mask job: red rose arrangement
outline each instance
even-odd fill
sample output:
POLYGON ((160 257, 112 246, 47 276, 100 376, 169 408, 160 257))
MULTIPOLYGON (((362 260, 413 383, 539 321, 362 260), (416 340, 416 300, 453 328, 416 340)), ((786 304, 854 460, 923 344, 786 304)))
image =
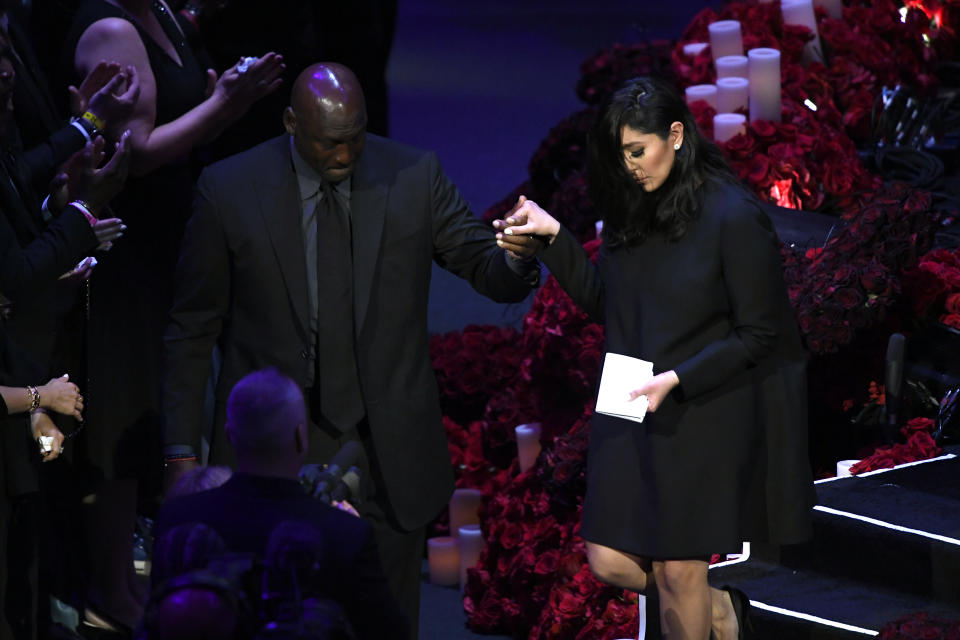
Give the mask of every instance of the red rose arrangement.
POLYGON ((879 636, 880 640, 960 640, 960 621, 937 618, 925 612, 918 612, 900 618, 885 625, 880 631, 879 636))
POLYGON ((905 443, 881 446, 872 455, 859 461, 850 468, 850 472, 854 475, 874 470, 891 468, 897 465, 924 460, 940 455, 944 452, 936 443, 931 435, 935 423, 931 418, 919 417, 910 420, 900 429, 901 434, 905 439, 905 443))
POLYGON ((960 331, 960 249, 949 250, 945 249, 937 249, 922 256, 916 268, 904 274, 904 281, 907 288, 907 297, 915 314, 921 317, 931 315, 941 323, 960 331))

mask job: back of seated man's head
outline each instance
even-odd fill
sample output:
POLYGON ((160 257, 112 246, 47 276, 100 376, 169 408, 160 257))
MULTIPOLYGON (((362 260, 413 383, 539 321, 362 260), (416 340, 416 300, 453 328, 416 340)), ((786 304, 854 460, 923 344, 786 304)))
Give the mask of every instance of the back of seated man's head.
POLYGON ((295 382, 275 369, 269 368, 248 374, 235 385, 228 399, 226 428, 229 439, 236 451, 240 470, 250 463, 266 461, 285 461, 297 464, 294 475, 306 451, 306 411, 302 392, 295 382))
POLYGON ((173 585, 153 603, 145 624, 148 640, 233 640, 251 635, 238 597, 230 587, 214 584, 215 576, 209 576, 191 585, 192 574, 186 574, 183 578, 184 584, 173 585))

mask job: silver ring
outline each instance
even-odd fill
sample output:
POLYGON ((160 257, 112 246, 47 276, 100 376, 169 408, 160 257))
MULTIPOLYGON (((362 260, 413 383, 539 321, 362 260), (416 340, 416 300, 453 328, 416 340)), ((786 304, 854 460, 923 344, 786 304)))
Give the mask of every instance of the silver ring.
POLYGON ((258 61, 257 57, 245 56, 247 57, 242 57, 236 68, 238 73, 241 74, 245 73, 250 67, 258 61))

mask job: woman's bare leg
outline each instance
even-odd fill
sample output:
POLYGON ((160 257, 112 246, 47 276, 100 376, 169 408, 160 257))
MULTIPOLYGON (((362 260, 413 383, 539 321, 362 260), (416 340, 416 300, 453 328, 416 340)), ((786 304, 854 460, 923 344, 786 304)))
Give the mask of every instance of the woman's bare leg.
POLYGON ((608 584, 644 594, 651 593, 655 587, 651 560, 595 543, 586 542, 587 557, 592 573, 600 580, 608 584))
POLYGON ((691 559, 689 560, 654 560, 652 564, 660 602, 660 618, 662 635, 665 640, 710 640, 712 604, 711 591, 707 581, 708 561, 691 559))

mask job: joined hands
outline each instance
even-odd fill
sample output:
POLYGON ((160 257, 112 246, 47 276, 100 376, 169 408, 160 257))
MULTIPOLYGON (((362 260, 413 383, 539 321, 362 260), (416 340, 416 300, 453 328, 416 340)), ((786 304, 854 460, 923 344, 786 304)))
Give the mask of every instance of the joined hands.
POLYGON ((559 232, 560 223, 533 201, 521 195, 517 202, 504 219, 494 221, 492 226, 499 231, 496 235, 497 244, 511 256, 518 259, 530 258, 538 251, 551 244, 559 232))

